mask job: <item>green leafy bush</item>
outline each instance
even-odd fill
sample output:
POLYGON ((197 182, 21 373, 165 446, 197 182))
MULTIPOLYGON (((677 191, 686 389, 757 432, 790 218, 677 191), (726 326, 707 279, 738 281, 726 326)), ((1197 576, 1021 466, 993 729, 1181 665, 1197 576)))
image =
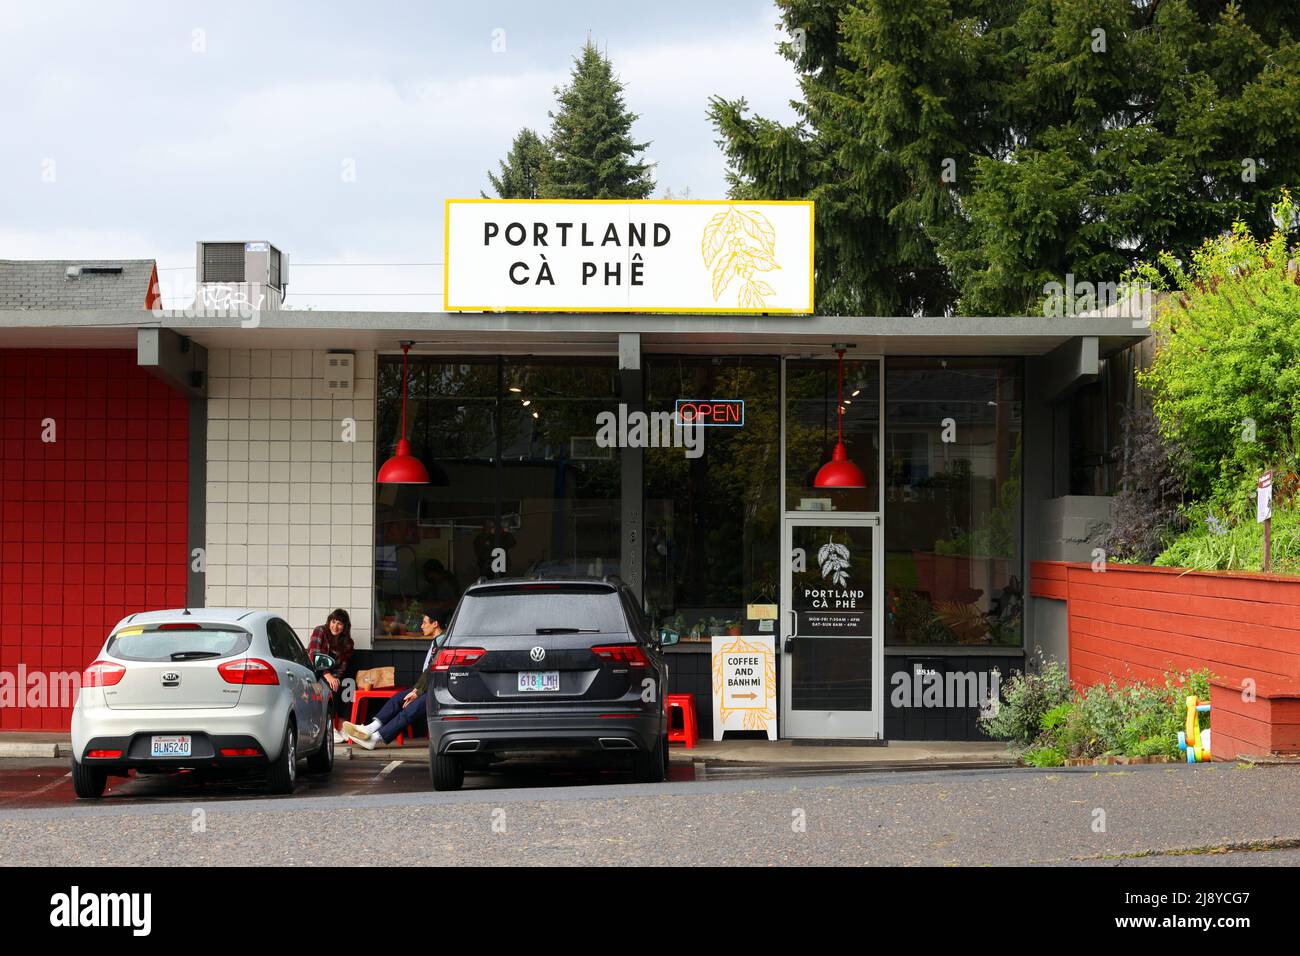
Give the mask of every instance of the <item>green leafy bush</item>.
MULTIPOLYGON (((1058 766, 1071 758, 1092 758, 1109 755, 1136 757, 1163 755, 1178 760, 1177 733, 1184 728, 1187 695, 1209 700, 1209 671, 1166 673, 1162 684, 1105 682, 1074 693, 1065 701, 1040 711, 1037 734, 1030 740, 1015 738, 1030 744, 1021 758, 1030 766, 1058 766)), ((1031 696, 1021 689, 1015 726, 1018 730, 1030 700, 1038 701, 1041 695, 1031 696)), ((1201 727, 1209 726, 1207 718, 1202 714, 1201 727)))
POLYGON ((1059 662, 1045 658, 1040 649, 1037 662, 1029 672, 1016 672, 1002 685, 999 706, 992 716, 981 718, 979 722, 982 731, 992 738, 1030 744, 1041 732, 1041 724, 1045 715, 1070 699, 1071 691, 1067 670, 1059 662))
POLYGON ((1284 226, 1266 240, 1256 240, 1241 221, 1228 233, 1205 241, 1186 265, 1167 253, 1137 270, 1137 276, 1170 295, 1151 321, 1158 347, 1152 364, 1138 379, 1151 393, 1163 434, 1182 451, 1180 466, 1188 497, 1241 520, 1253 516, 1253 493, 1257 476, 1271 468, 1284 477, 1300 471, 1300 274, 1286 232, 1296 220, 1296 209, 1285 189, 1273 217, 1284 226))

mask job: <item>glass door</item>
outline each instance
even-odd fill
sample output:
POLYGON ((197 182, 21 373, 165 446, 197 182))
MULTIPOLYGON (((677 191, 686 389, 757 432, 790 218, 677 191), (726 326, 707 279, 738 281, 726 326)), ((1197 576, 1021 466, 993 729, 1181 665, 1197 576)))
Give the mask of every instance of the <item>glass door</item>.
POLYGON ((879 517, 801 517, 784 520, 781 640, 782 737, 872 739, 882 737, 883 617, 880 598, 881 543, 879 517))

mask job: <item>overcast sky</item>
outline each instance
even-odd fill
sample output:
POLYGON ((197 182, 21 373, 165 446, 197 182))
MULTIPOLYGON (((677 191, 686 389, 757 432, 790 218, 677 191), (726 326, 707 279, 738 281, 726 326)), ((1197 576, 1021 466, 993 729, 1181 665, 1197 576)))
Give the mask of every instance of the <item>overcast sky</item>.
POLYGON ((656 165, 657 194, 689 188, 692 198, 725 197, 724 163, 705 115, 709 95, 745 96, 758 113, 789 121, 797 86, 793 68, 774 50, 780 34, 771 0, 616 2, 368 2, 286 3, 64 2, 3 0, 0 11, 0 258, 157 258, 169 307, 192 298, 194 241, 267 239, 289 252, 293 265, 288 306, 441 310, 441 266, 382 268, 312 267, 310 263, 440 263, 443 199, 477 196, 522 125, 545 133, 555 85, 563 83, 588 32, 607 51, 626 86, 627 103, 641 118, 633 129, 656 165), (424 295, 316 295, 360 291, 424 295))

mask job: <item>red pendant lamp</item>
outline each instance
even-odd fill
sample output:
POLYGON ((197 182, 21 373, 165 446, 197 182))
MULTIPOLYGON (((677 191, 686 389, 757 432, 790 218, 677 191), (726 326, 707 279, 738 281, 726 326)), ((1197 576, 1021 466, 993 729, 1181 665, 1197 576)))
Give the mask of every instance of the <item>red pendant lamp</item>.
POLYGON ((407 364, 410 343, 402 342, 403 354, 402 404, 401 430, 394 455, 383 464, 378 473, 377 482, 383 484, 428 484, 430 480, 426 467, 410 453, 410 444, 406 437, 407 364))
POLYGON ((846 447, 842 439, 842 420, 844 412, 842 397, 843 363, 844 349, 837 349, 838 363, 837 407, 837 442, 834 448, 831 461, 822 466, 815 477, 814 488, 837 490, 862 489, 867 487, 865 476, 859 467, 848 459, 846 447))

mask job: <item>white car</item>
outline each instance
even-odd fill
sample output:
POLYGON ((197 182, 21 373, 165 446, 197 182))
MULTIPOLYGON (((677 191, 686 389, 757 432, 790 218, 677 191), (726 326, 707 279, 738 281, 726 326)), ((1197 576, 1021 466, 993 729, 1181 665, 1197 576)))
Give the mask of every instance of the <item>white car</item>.
POLYGON ((133 614, 116 624, 96 660, 86 670, 72 717, 73 779, 76 795, 89 798, 102 797, 108 775, 170 771, 182 768, 263 768, 271 792, 287 793, 293 790, 299 760, 305 757, 312 772, 329 773, 334 761, 333 716, 336 704, 321 674, 336 662, 323 654, 311 662, 298 636, 284 620, 268 612, 243 609, 194 608, 133 614))

